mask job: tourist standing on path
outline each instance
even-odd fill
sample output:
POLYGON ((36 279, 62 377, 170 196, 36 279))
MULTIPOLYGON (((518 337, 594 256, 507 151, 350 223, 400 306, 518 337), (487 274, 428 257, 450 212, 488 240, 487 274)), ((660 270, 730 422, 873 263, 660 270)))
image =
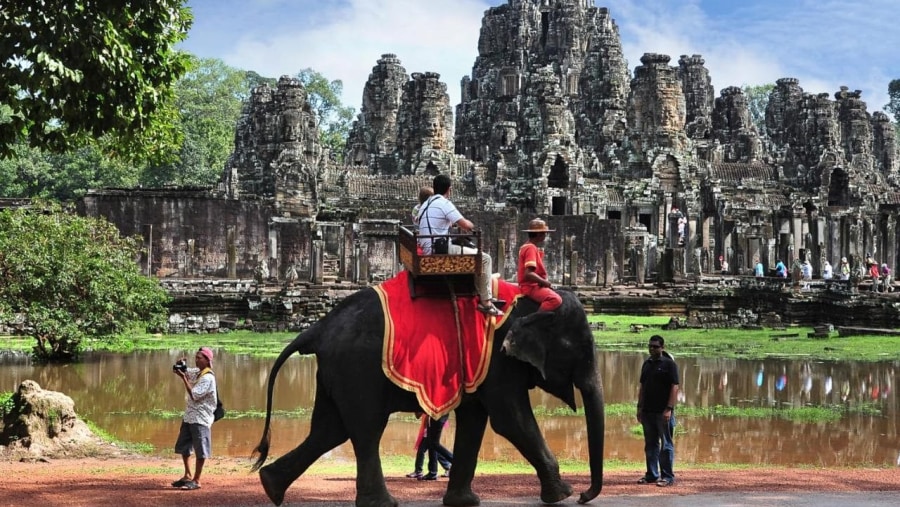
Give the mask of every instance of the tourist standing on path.
POLYGON ((214 413, 217 403, 217 388, 215 376, 212 370, 213 352, 209 347, 201 347, 195 355, 195 368, 188 368, 184 358, 173 367, 173 372, 182 379, 186 392, 186 407, 174 450, 183 457, 184 475, 178 480, 173 482, 171 486, 185 490, 195 490, 201 488, 201 476, 206 459, 211 456, 211 426, 214 421, 214 413), (191 472, 190 457, 194 452, 196 461, 195 471, 191 472))
POLYGON ((552 285, 547 278, 547 273, 543 262, 544 252, 542 248, 548 233, 555 231, 548 228, 545 221, 539 218, 535 218, 529 222, 529 228, 523 231, 528 233, 528 240, 520 248, 518 256, 518 269, 517 280, 521 294, 540 304, 538 311, 553 311, 563 303, 561 297, 552 289, 552 285))
POLYGON ((775 272, 777 277, 783 278, 787 278, 787 270, 785 264, 779 259, 776 263, 775 268, 775 272))
POLYGON ((823 267, 822 278, 825 280, 831 280, 833 277, 833 268, 829 261, 825 260, 823 267))
POLYGON ((842 257, 841 261, 839 266, 840 280, 849 280, 851 272, 851 269, 849 265, 848 261, 846 257, 842 257))
MULTIPOLYGON (((474 223, 463 217, 456 207, 449 199, 451 192, 451 181, 448 175, 441 175, 434 177, 432 186, 434 194, 422 204, 418 216, 418 231, 421 236, 448 235, 452 226, 456 226, 465 231, 473 231, 475 227, 474 223)), ((492 259, 487 252, 482 251, 482 271, 476 275, 476 283, 479 297, 478 310, 488 315, 502 316, 503 312, 495 307, 494 303, 500 303, 493 299, 491 287, 492 259)), ((448 244, 446 253, 472 255, 479 253, 477 249, 457 245, 450 242, 448 236, 448 244)), ((420 237, 418 241, 425 256, 433 253, 433 244, 440 238, 420 237)))
POLYGON ((764 267, 761 261, 762 260, 756 259, 756 265, 755 263, 754 273, 756 277, 764 277, 765 275, 764 271, 764 267))
POLYGON ((449 416, 446 415, 436 420, 427 415, 421 415, 422 423, 416 445, 417 451, 414 466, 414 471, 405 477, 421 480, 437 480, 437 467, 439 463, 444 470, 444 477, 448 477, 452 464, 453 454, 440 443, 440 438, 449 416), (428 455, 428 473, 424 476, 422 472, 426 451, 428 455))
POLYGON ((637 408, 637 419, 642 425, 645 443, 646 473, 638 482, 642 484, 655 484, 661 487, 674 486, 675 478, 673 467, 675 456, 673 438, 675 423, 674 411, 680 382, 677 364, 664 349, 664 338, 655 334, 649 341, 649 356, 642 365, 637 408))
POLYGON ((881 276, 878 264, 874 261, 868 265, 868 273, 872 280, 871 291, 878 292, 880 288, 881 282, 881 276))

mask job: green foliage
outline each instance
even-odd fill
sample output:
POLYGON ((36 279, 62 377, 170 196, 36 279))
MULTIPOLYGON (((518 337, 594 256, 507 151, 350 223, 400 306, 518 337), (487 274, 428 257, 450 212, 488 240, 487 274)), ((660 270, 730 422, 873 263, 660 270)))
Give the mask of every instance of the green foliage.
POLYGON ((176 161, 164 164, 155 164, 147 168, 140 181, 147 186, 158 187, 166 185, 193 186, 213 185, 219 180, 227 159, 233 151, 236 124, 240 116, 243 102, 247 100, 252 87, 267 81, 256 73, 243 71, 229 66, 219 59, 192 59, 191 69, 175 84, 175 103, 180 119, 178 125, 183 138, 176 161))
POLYGON ((10 156, 17 142, 24 140, 31 146, 59 153, 98 138, 121 157, 152 158, 168 151, 177 139, 171 104, 172 86, 187 68, 187 56, 173 48, 185 38, 192 21, 191 11, 184 6, 185 0, 149 0, 142 2, 91 2, 84 0, 33 0, 29 1, 4 1, 0 11, 0 103, 8 107, 8 115, 0 124, 0 156, 10 156))
POLYGON ((743 88, 743 93, 747 99, 751 120, 756 127, 758 133, 762 136, 766 135, 765 120, 765 113, 769 100, 769 96, 776 86, 771 84, 758 85, 754 86, 746 85, 743 88))
POLYGON ((342 157, 355 112, 353 108, 342 104, 340 98, 343 88, 343 83, 339 80, 330 81, 320 73, 310 68, 302 69, 296 76, 302 82, 308 94, 308 100, 312 110, 316 113, 319 123, 320 139, 323 146, 329 149, 334 157, 342 157))
POLYGON ((889 83, 888 88, 889 102, 884 106, 884 110, 892 115, 894 120, 895 138, 895 145, 899 151, 900 149, 900 79, 894 79, 889 83))
POLYGON ((900 79, 893 79, 888 86, 888 90, 889 102, 884 106, 884 110, 892 114, 895 122, 900 124, 900 79))
POLYGON ((155 279, 142 276, 134 260, 139 252, 141 238, 121 238, 114 226, 105 220, 81 217, 54 204, 38 204, 36 209, 17 208, 0 212, 0 319, 11 319, 13 314, 24 314, 36 340, 34 353, 38 361, 71 361, 77 357, 82 342, 89 338, 103 340, 122 331, 135 322, 147 322, 153 325, 161 325, 168 296, 155 279))
POLYGON ((6 415, 11 413, 13 409, 13 392, 0 392, 0 423, 6 415))
POLYGON ((137 182, 137 169, 123 160, 112 158, 101 152, 100 147, 92 144, 73 149, 63 153, 51 153, 19 143, 13 149, 10 158, 0 159, 0 195, 13 198, 39 198, 68 201, 82 197, 89 189, 107 187, 134 187, 137 182))

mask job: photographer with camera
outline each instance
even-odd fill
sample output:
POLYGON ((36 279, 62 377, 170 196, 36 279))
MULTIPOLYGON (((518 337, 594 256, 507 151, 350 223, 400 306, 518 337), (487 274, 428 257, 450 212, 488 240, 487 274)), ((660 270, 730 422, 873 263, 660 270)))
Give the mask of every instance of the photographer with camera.
POLYGON ((171 486, 185 490, 200 489, 200 480, 205 460, 211 456, 211 428, 217 403, 216 380, 212 370, 213 352, 209 347, 201 347, 195 355, 196 368, 189 368, 184 357, 173 366, 173 373, 180 377, 187 393, 185 413, 175 445, 175 452, 182 455, 184 466, 184 475, 180 479, 173 482, 171 486), (196 473, 192 473, 189 460, 192 453, 196 453, 196 473))

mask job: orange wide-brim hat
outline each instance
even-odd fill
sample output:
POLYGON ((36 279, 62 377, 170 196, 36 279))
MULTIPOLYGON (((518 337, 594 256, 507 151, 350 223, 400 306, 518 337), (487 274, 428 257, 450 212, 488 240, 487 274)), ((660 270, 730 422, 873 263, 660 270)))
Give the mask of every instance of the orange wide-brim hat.
POLYGON ((528 229, 523 230, 522 232, 555 232, 555 229, 549 229, 545 221, 539 218, 537 218, 530 221, 528 229))

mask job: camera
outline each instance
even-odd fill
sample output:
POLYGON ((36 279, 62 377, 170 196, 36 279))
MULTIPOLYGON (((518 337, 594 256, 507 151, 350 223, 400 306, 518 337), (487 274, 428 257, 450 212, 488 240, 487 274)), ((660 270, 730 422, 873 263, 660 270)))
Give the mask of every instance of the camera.
POLYGON ((182 373, 186 373, 188 368, 187 363, 184 359, 182 359, 178 361, 173 365, 173 371, 181 371, 182 373))

